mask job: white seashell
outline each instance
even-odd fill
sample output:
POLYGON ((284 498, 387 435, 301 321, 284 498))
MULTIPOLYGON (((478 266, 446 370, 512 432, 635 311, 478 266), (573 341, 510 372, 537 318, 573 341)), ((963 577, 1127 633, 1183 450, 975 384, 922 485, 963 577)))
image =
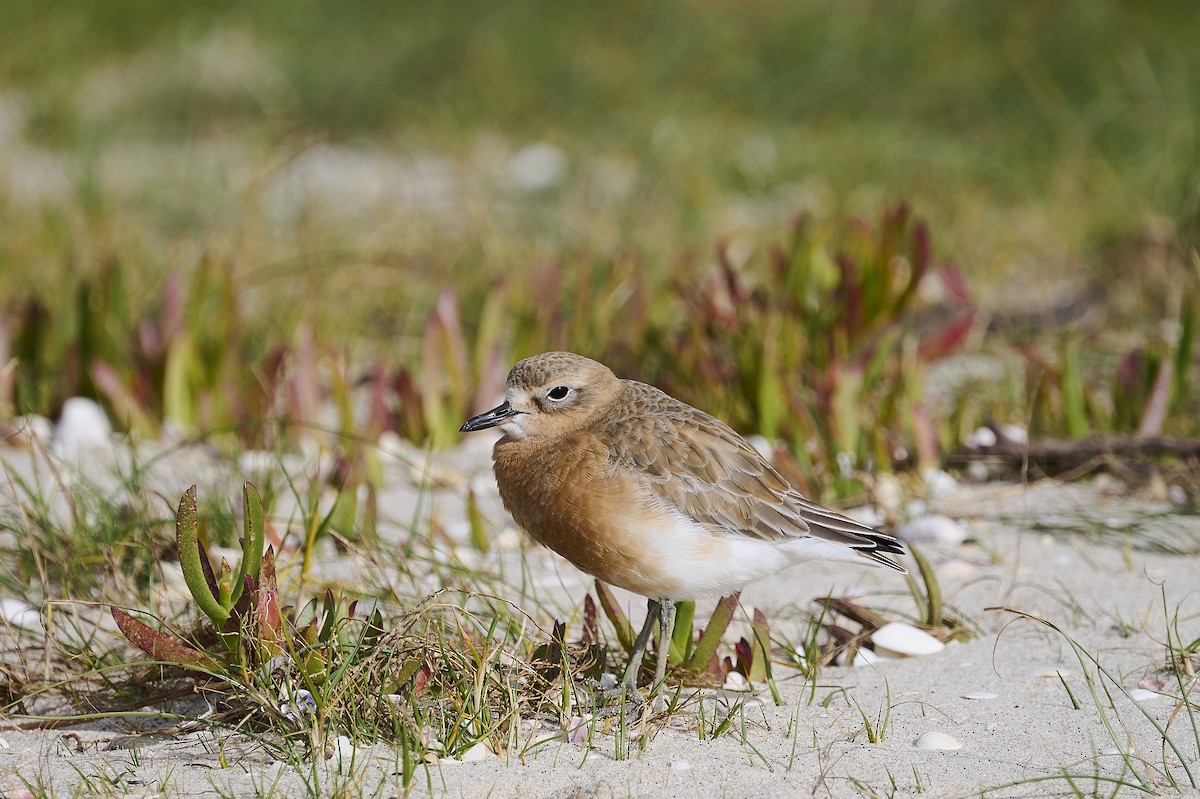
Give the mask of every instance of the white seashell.
POLYGON ((476 743, 460 756, 459 760, 462 762, 478 762, 490 759, 496 756, 487 745, 482 741, 476 743))
POLYGON ((845 511, 845 515, 861 523, 874 528, 880 527, 886 523, 886 519, 883 514, 874 508, 869 506, 859 506, 861 507, 850 509, 845 511))
POLYGON ((581 744, 586 742, 589 736, 589 729, 590 717, 572 716, 568 721, 564 729, 568 743, 581 744))
POLYGON ((921 656, 937 653, 945 648, 945 644, 927 633, 910 625, 900 622, 890 622, 877 630, 870 636, 878 655, 889 657, 898 657, 921 656))
POLYGON ((688 761, 680 759, 670 760, 669 767, 671 771, 682 772, 691 769, 691 765, 688 761))
POLYGON ((982 690, 978 691, 972 691, 962 694, 962 698, 970 700, 992 700, 998 698, 998 694, 982 690))
POLYGON ((542 190, 556 185, 561 182, 565 174, 568 160, 566 154, 556 146, 545 142, 537 142, 524 147, 511 157, 507 165, 507 178, 514 187, 530 192, 542 190))
MULTIPOLYGON (((879 657, 877 653, 869 649, 863 648, 859 648, 856 653, 855 657, 851 666, 857 668, 869 666, 877 662, 879 657)), ((845 661, 848 650, 843 649, 837 653, 834 659, 834 665, 841 666, 847 665, 845 661)))
POLYGON ((40 632, 44 630, 41 613, 31 605, 23 601, 4 597, 0 602, 0 626, 8 625, 32 632, 40 632))
POLYGON ((1023 427, 1012 424, 1001 424, 999 430, 1000 435, 1008 442, 1014 444, 1024 444, 1028 442, 1028 431, 1023 427))
POLYGON ((1138 682, 1138 687, 1150 691, 1160 691, 1169 685, 1166 681, 1157 677, 1147 677, 1138 682))
POLYGON ((956 580, 963 579, 972 575, 978 571, 978 567, 967 561, 957 559, 953 559, 941 564, 936 570, 938 577, 944 580, 956 580))
POLYGON ((914 747, 921 750, 928 751, 954 750, 961 749, 963 744, 951 736, 945 733, 934 731, 929 731, 920 735, 914 742, 914 747))
POLYGON ((920 543, 928 543, 954 546, 965 542, 969 536, 965 527, 958 522, 943 515, 932 514, 915 519, 901 526, 898 531, 897 536, 902 540, 920 543))
POLYGON ((752 690, 750 683, 740 672, 732 671, 726 676, 723 686, 724 690, 740 692, 747 692, 752 690))
POLYGON ((237 460, 238 469, 241 473, 262 478, 269 475, 283 468, 280 457, 277 453, 268 451, 254 450, 247 450, 238 455, 237 460))
POLYGON ((980 427, 970 434, 964 442, 966 447, 970 449, 988 448, 993 446, 997 443, 998 439, 995 431, 987 427, 980 427))
POLYGON ((958 481, 947 472, 934 468, 926 468, 921 470, 920 475, 926 487, 927 497, 940 497, 954 492, 958 487, 958 481))
POLYGON ((349 768, 355 759, 357 752, 357 748, 349 737, 345 736, 338 736, 335 741, 334 749, 331 757, 336 763, 338 770, 344 770, 349 768))
POLYGON ((883 473, 876 477, 873 493, 876 504, 884 516, 898 517, 903 501, 903 491, 896 477, 889 473, 883 473))
POLYGON ((1134 700, 1140 702, 1148 702, 1163 698, 1162 694, 1142 688, 1133 688, 1128 693, 1129 697, 1134 700))
POLYGON ((37 415, 23 415, 13 420, 12 426, 16 433, 17 440, 27 446, 37 445, 42 446, 50 444, 54 434, 54 424, 45 417, 37 415))
POLYGON ((72 397, 64 403, 61 416, 55 431, 52 449, 55 453, 65 458, 74 459, 87 450, 99 447, 111 447, 112 425, 101 406, 90 399, 79 397, 72 397))
POLYGON ((986 482, 990 477, 990 472, 987 464, 980 461, 972 461, 967 468, 967 476, 971 482, 986 482))

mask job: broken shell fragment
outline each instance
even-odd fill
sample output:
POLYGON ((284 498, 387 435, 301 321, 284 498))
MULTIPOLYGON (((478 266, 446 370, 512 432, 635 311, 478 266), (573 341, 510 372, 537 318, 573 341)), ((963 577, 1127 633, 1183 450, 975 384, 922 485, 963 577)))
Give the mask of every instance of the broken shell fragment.
POLYGON ((871 634, 871 638, 877 654, 888 657, 910 657, 927 655, 939 652, 945 648, 945 644, 922 630, 901 622, 889 622, 871 634))

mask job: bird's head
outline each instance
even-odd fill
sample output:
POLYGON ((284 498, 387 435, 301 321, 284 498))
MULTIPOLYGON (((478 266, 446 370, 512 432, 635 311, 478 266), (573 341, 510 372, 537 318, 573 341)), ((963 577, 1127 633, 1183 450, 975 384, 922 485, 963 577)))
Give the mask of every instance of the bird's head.
POLYGON ((581 428, 602 412, 616 399, 622 383, 604 364, 576 354, 565 352, 548 352, 522 360, 513 367, 508 376, 504 403, 467 421, 461 428, 461 432, 470 432, 499 426, 509 440, 549 440, 569 434, 581 428))

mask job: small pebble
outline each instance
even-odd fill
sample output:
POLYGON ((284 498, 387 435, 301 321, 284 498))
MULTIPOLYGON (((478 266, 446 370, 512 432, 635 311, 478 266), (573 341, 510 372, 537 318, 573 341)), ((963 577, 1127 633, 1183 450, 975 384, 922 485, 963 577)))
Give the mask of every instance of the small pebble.
POLYGON ((988 448, 994 446, 998 440, 997 434, 991 428, 985 427, 980 427, 968 436, 964 442, 966 447, 970 449, 988 448))
MULTIPOLYGON (((860 668, 869 666, 877 662, 879 657, 874 651, 864 648, 859 648, 851 665, 855 668, 860 668)), ((837 653, 834 659, 834 665, 843 666, 848 665, 845 663, 848 650, 844 649, 837 653)))
POLYGON ((80 397, 72 397, 65 401, 59 422, 55 430, 52 448, 58 455, 70 459, 78 458, 85 451, 98 447, 111 447, 112 426, 103 409, 99 404, 89 399, 80 397))
POLYGON ((751 690, 751 686, 748 680, 739 672, 731 671, 726 677, 723 686, 724 690, 740 692, 747 692, 751 690))
POLYGON ((977 691, 970 691, 962 694, 962 698, 970 700, 992 700, 998 698, 998 694, 986 691, 979 690, 977 691))
POLYGON ((961 749, 963 744, 951 736, 945 733, 934 731, 930 731, 922 734, 914 741, 914 747, 921 750, 930 751, 954 750, 961 749))
POLYGON ((671 771, 682 772, 691 769, 691 765, 688 761, 680 759, 672 760, 669 765, 671 771))
POLYGON ((1002 424, 999 428, 1000 435, 1006 442, 1014 444, 1023 444, 1028 442, 1028 434, 1025 428, 1014 424, 1002 424))
POLYGON ((1128 693, 1131 699, 1140 702, 1148 702, 1163 698, 1162 694, 1142 688, 1133 688, 1128 693))
POLYGON ((31 605, 21 600, 3 597, 0 601, 0 625, 8 624, 18 628, 33 632, 41 632, 43 628, 41 613, 31 605))

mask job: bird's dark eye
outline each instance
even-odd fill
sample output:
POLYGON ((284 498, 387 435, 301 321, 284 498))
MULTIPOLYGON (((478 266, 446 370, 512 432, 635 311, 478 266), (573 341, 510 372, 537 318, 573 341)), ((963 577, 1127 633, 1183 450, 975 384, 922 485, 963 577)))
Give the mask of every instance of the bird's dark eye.
POLYGON ((547 396, 552 400, 560 401, 566 398, 569 393, 569 388, 565 386, 556 386, 549 391, 547 396))

